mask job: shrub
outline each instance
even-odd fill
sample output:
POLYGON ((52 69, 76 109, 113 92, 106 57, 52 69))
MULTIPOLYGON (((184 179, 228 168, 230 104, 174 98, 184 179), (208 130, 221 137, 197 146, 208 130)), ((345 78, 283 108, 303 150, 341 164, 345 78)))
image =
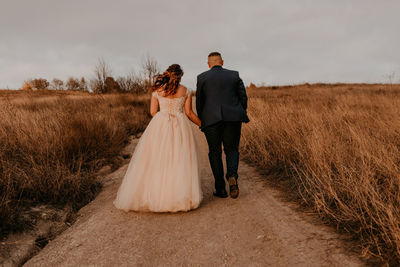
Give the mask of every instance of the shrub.
POLYGON ((49 85, 49 83, 46 79, 42 78, 37 78, 30 81, 29 82, 32 88, 35 89, 40 90, 47 89, 49 85))

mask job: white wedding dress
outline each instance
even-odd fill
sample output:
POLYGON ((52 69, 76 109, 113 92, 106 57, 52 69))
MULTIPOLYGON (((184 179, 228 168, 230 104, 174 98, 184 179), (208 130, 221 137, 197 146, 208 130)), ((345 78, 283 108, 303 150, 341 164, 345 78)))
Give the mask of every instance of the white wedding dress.
POLYGON ((156 96, 159 102, 160 110, 152 119, 143 133, 134 151, 126 173, 118 190, 116 198, 113 203, 116 208, 126 211, 132 210, 139 211, 168 212, 187 211, 198 207, 202 199, 202 195, 199 178, 199 160, 198 151, 191 124, 184 111, 184 103, 189 94, 178 98, 169 98, 163 97, 154 92, 152 96, 156 96))

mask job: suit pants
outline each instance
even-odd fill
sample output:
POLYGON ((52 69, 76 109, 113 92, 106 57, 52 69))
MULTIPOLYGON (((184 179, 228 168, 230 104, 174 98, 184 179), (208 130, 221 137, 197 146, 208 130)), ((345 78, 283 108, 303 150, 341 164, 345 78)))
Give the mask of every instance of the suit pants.
POLYGON ((238 178, 239 150, 239 143, 240 139, 242 122, 228 122, 222 121, 204 128, 204 132, 206 137, 209 149, 209 159, 215 182, 215 190, 224 190, 225 188, 224 172, 222 160, 222 152, 221 145, 223 144, 226 160, 227 170, 226 179, 233 177, 238 178))

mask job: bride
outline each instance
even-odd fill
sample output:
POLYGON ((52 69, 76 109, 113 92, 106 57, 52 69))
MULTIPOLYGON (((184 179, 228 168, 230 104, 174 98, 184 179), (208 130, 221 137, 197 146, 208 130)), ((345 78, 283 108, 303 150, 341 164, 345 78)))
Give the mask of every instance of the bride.
POLYGON ((153 92, 150 107, 150 112, 153 117, 139 140, 131 159, 126 173, 119 188, 115 199, 113 203, 116 208, 126 211, 132 210, 139 211, 168 212, 187 211, 198 207, 202 199, 202 195, 199 178, 198 163, 198 152, 190 121, 200 126, 201 122, 192 109, 192 95, 186 87, 179 84, 184 72, 178 64, 173 64, 162 74, 158 76, 152 87, 153 92))

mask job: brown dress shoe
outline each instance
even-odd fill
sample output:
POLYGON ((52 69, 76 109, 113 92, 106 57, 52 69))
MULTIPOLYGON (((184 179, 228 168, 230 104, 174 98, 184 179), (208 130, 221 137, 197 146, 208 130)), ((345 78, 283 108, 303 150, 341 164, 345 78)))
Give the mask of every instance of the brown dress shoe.
POLYGON ((231 198, 237 198, 239 194, 239 189, 237 181, 237 178, 233 177, 230 177, 228 180, 228 182, 230 190, 230 194, 231 198))

